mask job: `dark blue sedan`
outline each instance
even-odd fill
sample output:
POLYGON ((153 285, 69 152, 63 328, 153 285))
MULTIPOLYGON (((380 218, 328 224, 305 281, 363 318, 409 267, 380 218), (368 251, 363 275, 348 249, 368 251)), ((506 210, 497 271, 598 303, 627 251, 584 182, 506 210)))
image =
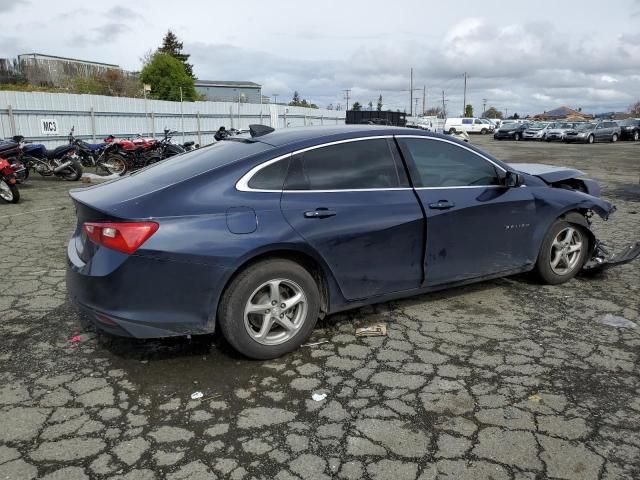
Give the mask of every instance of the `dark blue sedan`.
MULTIPOLYGON (((556 284, 570 280, 580 269, 600 267, 611 260, 588 227, 593 212, 606 219, 615 208, 597 197, 600 188, 577 171, 541 165, 508 165, 479 150, 445 136, 403 128, 368 126, 315 127, 274 131, 266 126, 251 126, 251 136, 231 138, 102 185, 72 191, 79 223, 68 245, 68 291, 98 327, 113 333, 143 338, 208 333, 219 327, 230 344, 249 358, 273 358, 297 348, 307 339, 319 317, 343 310, 458 285, 533 270, 547 283, 556 284)), ((614 259, 618 264, 638 256, 637 244, 614 259)))

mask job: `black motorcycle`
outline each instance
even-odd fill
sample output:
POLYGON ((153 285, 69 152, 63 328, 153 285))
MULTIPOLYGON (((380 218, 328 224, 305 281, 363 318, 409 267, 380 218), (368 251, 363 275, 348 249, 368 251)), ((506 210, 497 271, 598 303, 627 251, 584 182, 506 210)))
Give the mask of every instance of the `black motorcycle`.
POLYGON ((34 170, 42 176, 55 176, 68 181, 76 181, 81 178, 83 171, 81 163, 77 153, 76 145, 70 144, 63 145, 51 150, 47 149, 43 144, 37 144, 25 143, 22 147, 22 162, 28 170, 34 170))
POLYGON ((81 139, 75 138, 74 133, 74 127, 72 127, 69 136, 69 144, 74 145, 82 166, 87 167, 99 167, 98 161, 101 157, 104 150, 115 137, 111 135, 105 138, 103 142, 95 144, 87 142, 81 139))

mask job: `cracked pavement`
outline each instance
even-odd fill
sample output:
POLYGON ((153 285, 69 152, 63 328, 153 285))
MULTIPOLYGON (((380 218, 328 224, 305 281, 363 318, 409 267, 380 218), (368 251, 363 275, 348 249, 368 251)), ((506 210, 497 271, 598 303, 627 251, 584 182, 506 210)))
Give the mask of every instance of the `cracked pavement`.
MULTIPOLYGON (((318 323, 310 341, 328 341, 268 362, 249 361, 236 355, 216 336, 145 341, 110 337, 88 327, 66 299, 64 275, 66 243, 76 220, 66 191, 74 185, 53 179, 35 178, 21 188, 23 201, 18 205, 0 204, 3 283, 0 307, 0 479, 217 479, 468 479, 640 479, 640 374, 638 370, 640 328, 614 328, 598 322, 607 313, 639 323, 640 261, 591 277, 580 277, 562 286, 541 286, 525 274, 333 315, 318 323), (356 338, 354 328, 380 322, 388 324, 387 337, 356 338), (325 401, 313 401, 312 393, 327 393, 325 401), (202 391, 203 399, 190 400, 194 391, 202 391)), ((617 204, 618 212, 608 223, 596 220, 594 230, 613 247, 640 238, 640 144, 572 145, 494 141, 486 137, 472 137, 473 142, 509 162, 537 162, 578 167, 603 184, 603 197, 617 204)))

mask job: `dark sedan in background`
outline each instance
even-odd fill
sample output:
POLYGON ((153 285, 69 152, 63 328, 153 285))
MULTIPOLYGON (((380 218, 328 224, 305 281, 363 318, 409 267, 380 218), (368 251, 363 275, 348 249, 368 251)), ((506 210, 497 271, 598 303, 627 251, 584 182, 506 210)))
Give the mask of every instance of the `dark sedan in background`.
POLYGON ((498 140, 509 139, 518 141, 522 139, 525 131, 530 127, 530 123, 526 122, 518 123, 520 122, 513 122, 505 121, 500 127, 494 134, 494 139, 498 140))
MULTIPOLYGON (((566 282, 582 269, 605 265, 608 259, 589 228, 592 212, 607 219, 614 207, 598 197, 599 187, 576 170, 538 165, 508 165, 483 152, 450 137, 405 128, 353 125, 330 127, 293 128, 276 131, 264 126, 251 126, 251 135, 233 137, 209 147, 177 156, 110 183, 70 192, 77 210, 77 228, 68 245, 67 289, 96 325, 114 334, 148 337, 209 333, 218 328, 231 345, 247 356, 260 359, 277 357, 300 346, 310 335, 318 318, 338 311, 463 284, 533 270, 548 284, 566 282)), ((636 246, 615 259, 627 261, 639 253, 636 246)))
POLYGON ((626 140, 631 140, 636 141, 640 140, 640 119, 626 119, 618 122, 618 126, 619 125, 621 129, 621 133, 620 138, 626 140))

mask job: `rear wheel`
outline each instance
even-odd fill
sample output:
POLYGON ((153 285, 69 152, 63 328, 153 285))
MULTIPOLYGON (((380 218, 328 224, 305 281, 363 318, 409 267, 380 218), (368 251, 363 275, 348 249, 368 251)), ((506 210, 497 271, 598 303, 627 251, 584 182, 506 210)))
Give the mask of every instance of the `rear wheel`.
POLYGON ((318 318, 320 305, 320 296, 317 285, 310 273, 300 265, 291 261, 282 259, 276 259, 260 262, 247 268, 235 278, 224 293, 218 311, 218 320, 224 337, 236 350, 248 357, 256 359, 268 359, 275 358, 298 348, 310 335, 318 318))
POLYGON ((640 138, 640 133, 639 131, 635 131, 633 134, 632 139, 633 137, 633 141, 638 141, 640 138))
POLYGON ((105 161, 100 165, 104 168, 111 174, 122 175, 126 172, 127 168, 127 164, 124 158, 120 155, 109 155, 105 161))
POLYGON ((590 134, 588 138, 587 143, 592 144, 594 143, 595 139, 594 135, 590 134))
POLYGON ((611 142, 616 143, 618 139, 618 135, 615 133, 614 133, 611 138, 611 142))
POLYGON ((487 129, 481 129, 480 133, 483 135, 487 134, 488 133, 487 129))
POLYGON ((536 271, 544 282, 550 284, 561 284, 573 278, 583 266, 588 251, 589 241, 583 227, 560 220, 556 220, 547 233, 543 241, 536 265, 536 271))
POLYGON ((71 165, 62 171, 60 174, 64 180, 69 181, 76 181, 80 179, 83 173, 83 169, 80 161, 76 160, 71 160, 71 165))
POLYGON ((520 133, 516 132, 514 136, 514 140, 517 141, 521 140, 522 137, 520 133))
POLYGON ((20 194, 18 189, 16 185, 7 183, 4 179, 0 178, 0 198, 8 203, 18 203, 20 198, 20 194))
POLYGON ((456 131, 455 128, 450 128, 448 132, 449 134, 453 134, 457 132, 456 131))

